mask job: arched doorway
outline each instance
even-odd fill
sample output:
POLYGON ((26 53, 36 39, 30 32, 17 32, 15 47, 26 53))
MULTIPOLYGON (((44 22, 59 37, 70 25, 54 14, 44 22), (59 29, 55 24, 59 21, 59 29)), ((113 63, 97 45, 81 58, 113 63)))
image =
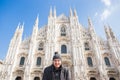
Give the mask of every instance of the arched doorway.
POLYGON ((22 80, 20 76, 17 76, 15 80, 22 80))
POLYGON ((96 78, 95 77, 91 77, 90 80, 96 80, 96 78))
POLYGON ((112 77, 108 80, 114 80, 116 79, 112 77))
POLYGON ((35 77, 34 80, 40 80, 40 78, 39 77, 35 77))

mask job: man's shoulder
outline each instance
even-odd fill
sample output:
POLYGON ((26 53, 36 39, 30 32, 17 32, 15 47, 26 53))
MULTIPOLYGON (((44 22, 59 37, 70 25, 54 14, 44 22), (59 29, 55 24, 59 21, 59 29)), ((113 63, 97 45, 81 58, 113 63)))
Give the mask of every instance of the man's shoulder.
POLYGON ((52 65, 48 66, 45 68, 45 71, 51 71, 52 69, 52 65))

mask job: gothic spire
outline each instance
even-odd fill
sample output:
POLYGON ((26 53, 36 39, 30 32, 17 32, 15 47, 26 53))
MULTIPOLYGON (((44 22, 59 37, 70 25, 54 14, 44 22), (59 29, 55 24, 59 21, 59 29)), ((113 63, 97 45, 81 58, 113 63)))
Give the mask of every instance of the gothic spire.
POLYGON ((49 17, 50 17, 54 16, 52 14, 52 7, 50 7, 50 12, 49 17))
POLYGON ((88 19, 88 25, 89 29, 93 31, 94 32, 95 32, 92 21, 89 16, 88 19))
POLYGON ((35 40, 36 36, 37 36, 38 28, 39 19, 39 15, 38 15, 35 22, 33 29, 32 35, 31 39, 33 39, 31 41, 35 40))
POLYGON ((75 8, 74 11, 74 16, 77 17, 77 13, 75 8))
POLYGON ((21 30, 22 32, 24 28, 24 23, 23 23, 20 28, 21 30))
POLYGON ((54 17, 56 17, 56 8, 54 6, 54 17))
POLYGON ((88 19, 89 28, 90 27, 94 26, 93 25, 91 20, 89 16, 88 19))
POLYGON ((107 39, 110 39, 111 37, 107 26, 105 25, 104 24, 104 28, 106 35, 107 39))
POLYGON ((34 27, 38 27, 39 19, 39 14, 38 14, 35 22, 34 27))
POLYGON ((19 29, 20 23, 19 21, 17 28, 16 29, 16 33, 19 29))
POLYGON ((74 15, 73 14, 71 7, 70 10, 70 17, 74 15))
POLYGON ((115 36, 110 26, 109 25, 109 30, 111 38, 114 39, 115 39, 115 36))
POLYGON ((96 39, 98 39, 96 37, 96 33, 91 20, 92 19, 88 18, 88 30, 92 37, 96 39))
POLYGON ((14 35, 17 35, 20 31, 21 27, 21 23, 19 22, 15 32, 14 35))

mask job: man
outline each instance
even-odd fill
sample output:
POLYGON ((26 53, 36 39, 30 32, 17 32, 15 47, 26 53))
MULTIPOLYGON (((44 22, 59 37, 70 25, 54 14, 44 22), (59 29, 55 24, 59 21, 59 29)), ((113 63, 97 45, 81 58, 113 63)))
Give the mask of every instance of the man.
POLYGON ((61 56, 57 53, 59 52, 55 52, 55 53, 53 57, 53 64, 45 68, 43 75, 43 76, 42 80, 70 80, 69 75, 69 71, 65 68, 63 67, 61 61, 62 63, 61 58, 61 56))

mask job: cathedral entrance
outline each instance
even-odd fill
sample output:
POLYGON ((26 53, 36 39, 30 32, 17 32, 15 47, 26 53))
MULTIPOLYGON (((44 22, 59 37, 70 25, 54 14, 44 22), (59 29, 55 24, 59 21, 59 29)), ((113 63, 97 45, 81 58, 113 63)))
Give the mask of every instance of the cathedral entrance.
POLYGON ((96 80, 96 78, 92 77, 91 76, 90 80, 96 80))
POLYGON ((116 79, 112 77, 108 80, 114 80, 116 79))
POLYGON ((16 79, 14 80, 22 80, 20 76, 16 77, 16 79))
POLYGON ((40 80, 40 78, 39 77, 35 77, 34 80, 40 80))

